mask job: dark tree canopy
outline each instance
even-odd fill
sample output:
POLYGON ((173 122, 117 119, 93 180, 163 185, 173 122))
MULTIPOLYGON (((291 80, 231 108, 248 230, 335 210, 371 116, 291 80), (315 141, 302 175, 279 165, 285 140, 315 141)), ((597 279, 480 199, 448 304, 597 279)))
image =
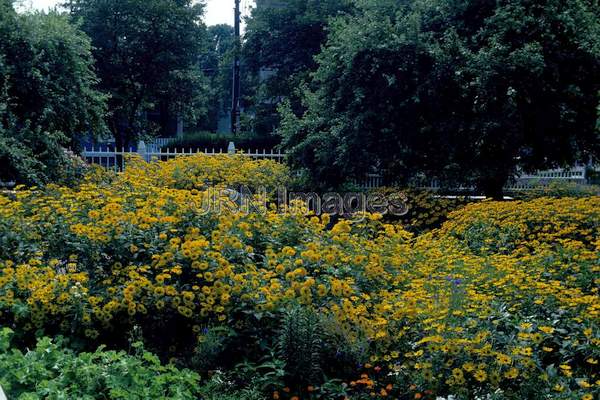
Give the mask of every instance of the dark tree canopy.
POLYGON ((209 80, 209 88, 208 113, 207 117, 200 122, 199 127, 201 130, 212 131, 216 131, 218 127, 218 123, 220 115, 231 110, 232 73, 233 53, 235 47, 234 36, 234 27, 224 24, 207 27, 208 39, 208 48, 202 58, 201 66, 204 73, 209 80))
POLYGON ((566 165, 600 156, 597 122, 598 95, 600 88, 600 12, 592 0, 498 1, 423 0, 391 6, 389 1, 369 1, 355 15, 339 18, 332 24, 330 38, 317 59, 319 65, 303 95, 306 110, 299 117, 288 107, 283 108, 283 133, 294 164, 309 171, 315 182, 333 186, 341 183, 349 176, 361 177, 372 168, 386 172, 388 179, 406 183, 423 175, 440 177, 447 182, 473 184, 488 195, 500 196, 503 185, 522 168, 527 170, 566 165))
POLYGON ((105 109, 105 97, 96 89, 98 81, 94 72, 89 38, 65 15, 39 13, 18 15, 13 9, 11 1, 0 0, 0 180, 36 184, 63 179, 69 172, 69 164, 64 148, 69 147, 77 148, 81 135, 90 132, 102 132, 105 128, 103 121, 105 109))
POLYGON ((206 29, 202 21, 205 3, 188 0, 72 0, 67 3, 72 15, 82 21, 82 27, 92 40, 97 71, 102 83, 102 89, 110 95, 109 106, 109 127, 119 145, 128 145, 144 127, 146 120, 142 112, 167 105, 170 113, 188 116, 192 120, 205 113, 206 82, 198 64, 206 43, 206 29))
POLYGON ((352 2, 348 0, 288 0, 285 7, 265 8, 255 9, 248 20, 243 45, 243 64, 246 74, 246 78, 243 87, 246 105, 255 115, 253 130, 260 133, 270 133, 278 124, 276 106, 282 98, 290 98, 295 106, 300 105, 295 92, 298 87, 318 65, 314 59, 327 39, 327 29, 330 18, 349 12, 353 9, 352 2))

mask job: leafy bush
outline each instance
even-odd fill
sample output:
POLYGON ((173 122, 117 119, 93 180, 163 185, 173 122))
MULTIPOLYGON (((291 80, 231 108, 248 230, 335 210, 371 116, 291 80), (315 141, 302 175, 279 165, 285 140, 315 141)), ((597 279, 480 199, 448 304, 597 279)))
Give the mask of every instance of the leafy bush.
POLYGON ((33 399, 37 398, 56 399, 74 398, 81 399, 148 399, 152 398, 175 399, 197 399, 199 394, 199 376, 190 371, 179 370, 172 366, 163 366, 157 357, 143 350, 140 345, 135 345, 136 354, 132 357, 123 352, 106 351, 102 347, 93 353, 76 354, 64 347, 60 342, 46 338, 40 339, 34 349, 25 353, 11 347, 12 332, 5 328, 0 331, 0 383, 9 399, 33 399))
POLYGON ((42 162, 38 160, 32 150, 24 144, 21 138, 23 131, 8 130, 4 129, 0 125, 0 162, 1 170, 0 181, 9 182, 23 182, 32 185, 39 185, 47 179, 42 172, 44 168, 42 162))
POLYGON ((4 128, 0 124, 0 182, 13 182, 34 185, 42 185, 49 182, 55 182, 63 184, 73 184, 79 181, 87 170, 87 166, 84 161, 71 152, 62 147, 63 137, 58 134, 52 134, 32 129, 26 126, 18 130, 15 126, 4 128))
POLYGON ((249 387, 241 389, 235 389, 235 382, 226 374, 220 371, 217 371, 211 378, 200 390, 203 400, 266 400, 262 392, 257 387, 249 387))
POLYGON ((197 190, 205 190, 212 187, 224 186, 236 190, 245 187, 252 190, 263 188, 271 193, 281 186, 285 186, 289 179, 290 173, 286 166, 271 160, 253 160, 243 155, 216 155, 212 156, 201 154, 181 157, 162 162, 150 163, 143 162, 139 157, 130 158, 127 162, 127 167, 123 175, 119 177, 119 181, 138 186, 165 187, 174 189, 197 190))
POLYGON ((77 147, 78 136, 87 131, 102 132, 105 127, 103 121, 106 97, 96 90, 97 80, 93 70, 90 40, 67 16, 53 12, 16 14, 10 1, 3 1, 0 5, 0 181, 13 181, 30 185, 40 185, 49 182, 69 184, 82 176, 83 162, 66 151, 66 147, 77 147))

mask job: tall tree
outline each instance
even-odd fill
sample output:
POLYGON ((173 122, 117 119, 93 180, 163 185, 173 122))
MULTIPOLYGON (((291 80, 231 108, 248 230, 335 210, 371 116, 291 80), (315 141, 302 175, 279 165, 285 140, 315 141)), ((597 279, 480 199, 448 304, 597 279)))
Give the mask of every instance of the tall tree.
POLYGON ((232 70, 234 43, 234 27, 225 24, 221 24, 208 27, 208 34, 209 44, 208 49, 202 59, 201 65, 202 69, 209 80, 210 91, 209 96, 208 113, 207 117, 200 122, 199 127, 201 130, 217 131, 220 115, 229 112, 231 108, 232 70))
POLYGON ((598 11, 589 0, 504 1, 426 0, 396 4, 391 9, 389 0, 364 1, 360 13, 336 20, 324 50, 317 58, 319 66, 303 96, 307 110, 300 115, 283 106, 283 135, 295 166, 308 170, 315 182, 331 186, 339 184, 349 175, 359 177, 373 168, 385 172, 389 180, 408 182, 424 175, 440 177, 447 182, 473 184, 489 196, 500 197, 505 183, 520 171, 564 165, 600 156, 596 110, 600 85, 600 20, 598 11))
POLYGON ((317 66, 314 56, 319 53, 327 38, 327 29, 330 18, 352 11, 353 7, 351 0, 290 0, 282 7, 266 7, 256 8, 248 20, 243 45, 243 61, 245 76, 243 90, 246 107, 255 115, 253 129, 259 133, 270 133, 278 124, 277 105, 282 98, 290 98, 295 107, 301 107, 295 92, 298 87, 317 66))
POLYGON ((83 28, 92 39, 97 70, 103 90, 110 95, 108 124, 118 146, 130 144, 145 125, 144 111, 159 107, 165 108, 174 114, 184 115, 192 120, 205 113, 206 81, 200 69, 199 60, 206 44, 206 29, 202 21, 204 2, 195 2, 191 0, 69 0, 66 5, 74 17, 81 19, 83 28))
POLYGON ((93 69, 90 40, 76 25, 72 24, 68 16, 55 13, 16 14, 11 1, 0 0, 0 180, 39 184, 52 180, 60 180, 68 170, 69 160, 64 150, 65 146, 77 148, 81 135, 90 131, 101 132, 105 129, 103 122, 106 98, 96 89, 98 81, 93 69))

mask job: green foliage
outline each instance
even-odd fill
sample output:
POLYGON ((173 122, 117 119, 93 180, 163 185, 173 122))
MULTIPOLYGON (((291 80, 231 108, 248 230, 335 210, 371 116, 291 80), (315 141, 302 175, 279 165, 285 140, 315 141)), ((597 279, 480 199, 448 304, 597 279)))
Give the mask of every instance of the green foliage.
POLYGON ((207 400, 264 400, 265 398, 259 389, 252 387, 236 390, 235 385, 226 374, 217 371, 205 385, 201 389, 202 399, 207 400))
POLYGON ((207 132, 191 132, 186 134, 181 138, 174 139, 165 147, 174 148, 178 148, 198 150, 202 151, 206 149, 211 150, 214 148, 217 151, 221 150, 224 152, 226 151, 230 142, 234 142, 237 150, 251 151, 267 149, 268 150, 272 149, 279 144, 279 138, 275 136, 236 135, 230 134, 218 134, 207 132))
POLYGON ((280 330, 278 334, 277 344, 278 354, 279 358, 285 361, 285 366, 286 374, 290 377, 293 382, 306 385, 321 382, 323 366, 322 364, 323 358, 322 354, 324 345, 323 341, 321 324, 319 316, 312 310, 305 308, 296 307, 286 312, 282 317, 280 330))
MULTIPOLYGON (((42 131, 65 134, 68 144, 75 144, 82 133, 89 131, 101 133, 104 128, 103 122, 105 97, 95 90, 98 83, 93 67, 90 40, 67 16, 52 12, 48 14, 39 13, 16 15, 13 10, 3 12, 0 23, 4 38, 0 46, 0 58, 4 59, 5 67, 0 69, 0 97, 6 104, 4 111, 14 118, 17 124, 21 126, 28 122, 35 128, 40 127, 42 131)), ((6 125, 7 116, 3 113, 2 119, 6 125)))
POLYGON ((219 119, 221 115, 230 111, 231 105, 232 71, 234 44, 234 30, 231 26, 224 24, 217 25, 208 27, 207 32, 209 42, 207 50, 203 56, 201 65, 204 73, 209 80, 209 94, 207 117, 198 122, 198 129, 215 132, 218 128, 219 119))
POLYGON ((15 127, 8 131, 0 126, 0 165, 2 165, 2 172, 0 179, 6 182, 21 182, 34 185, 38 185, 45 180, 43 175, 44 166, 42 162, 36 158, 32 148, 27 144, 31 143, 37 146, 42 146, 46 144, 45 141, 49 139, 51 150, 59 150, 60 148, 50 135, 38 134, 27 129, 17 130, 15 127), (30 136, 33 140, 28 140, 30 136))
POLYGON ((507 226, 499 226, 499 225, 482 221, 478 221, 467 228, 463 233, 462 239, 472 252, 479 255, 491 253, 507 253, 514 250, 516 241, 519 237, 519 231, 513 227, 507 226))
POLYGON ((318 67, 303 91, 304 112, 298 113, 293 104, 281 106, 281 131, 295 167, 309 172, 315 186, 338 186, 350 177, 361 177, 374 168, 385 171, 388 181, 407 183, 423 174, 446 181, 473 185, 486 194, 499 198, 503 186, 519 167, 529 170, 567 164, 600 155, 598 132, 596 128, 600 65, 600 17, 591 2, 581 0, 534 2, 520 0, 471 2, 452 0, 397 2, 379 1, 361 2, 361 11, 333 20, 327 43, 317 57, 318 67))
POLYGON ((105 98, 95 88, 98 82, 93 70, 90 40, 66 16, 55 13, 44 14, 40 13, 17 15, 9 2, 3 2, 0 9, 0 180, 39 185, 50 181, 69 182, 80 173, 80 163, 62 148, 69 146, 77 148, 81 134, 88 131, 102 132, 104 128, 103 120, 105 98))
POLYGON ((279 124, 279 118, 277 114, 277 105, 281 98, 291 98, 295 107, 301 107, 296 91, 299 85, 317 66, 313 56, 319 53, 327 37, 327 28, 329 19, 339 14, 353 11, 352 2, 347 0, 292 0, 286 2, 285 7, 273 8, 256 8, 248 22, 244 36, 243 63, 247 74, 243 85, 246 107, 255 115, 245 123, 245 130, 261 134, 267 134, 275 130, 279 124), (267 76, 260 78, 261 70, 268 71, 267 76))
POLYGON ((204 10, 203 2, 196 4, 190 0, 108 0, 104 1, 86 0, 70 0, 67 4, 73 16, 81 20, 83 30, 91 37, 96 61, 96 68, 104 92, 111 95, 108 104, 110 113, 109 126, 118 146, 127 145, 133 141, 139 132, 148 129, 143 112, 154 109, 168 110, 172 115, 181 115, 192 121, 205 113, 206 81, 198 62, 207 40, 205 27, 201 20, 204 10))
POLYGON ((93 353, 76 354, 64 347, 59 340, 55 342, 48 338, 40 339, 34 349, 25 353, 11 347, 10 340, 13 332, 5 328, 0 331, 0 383, 9 399, 35 399, 39 398, 54 399, 76 398, 81 399, 148 399, 152 398, 173 399, 196 399, 199 395, 199 376, 190 371, 177 369, 171 365, 163 366, 157 357, 143 350, 140 345, 134 345, 135 355, 130 356, 123 352, 106 351, 102 347, 93 353))
POLYGON ((219 366, 219 359, 230 342, 232 337, 235 336, 235 331, 225 326, 222 327, 217 326, 213 327, 206 327, 202 333, 201 339, 197 345, 191 360, 191 363, 196 370, 207 371, 214 367, 219 366))
POLYGON ((2 166, 1 181, 35 185, 42 185, 48 182, 55 182, 69 185, 74 184, 83 177, 88 168, 87 164, 78 156, 62 147, 64 136, 57 133, 42 132, 39 127, 34 130, 27 125, 20 129, 13 125, 6 128, 0 127, 0 166, 2 166))
POLYGON ((286 372, 285 368, 286 366, 285 361, 281 360, 273 351, 262 358, 257 362, 246 361, 236 366, 235 372, 237 376, 246 382, 251 382, 251 386, 258 388, 263 394, 275 388, 284 386, 286 372))

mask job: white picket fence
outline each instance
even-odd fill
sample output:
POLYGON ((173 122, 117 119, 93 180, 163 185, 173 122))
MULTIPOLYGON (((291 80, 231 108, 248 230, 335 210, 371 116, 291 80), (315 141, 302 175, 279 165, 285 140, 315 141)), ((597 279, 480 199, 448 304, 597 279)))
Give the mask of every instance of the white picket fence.
MULTIPOLYGON (((587 183, 587 166, 575 166, 570 168, 563 168, 538 171, 535 173, 522 173, 512 182, 509 183, 503 188, 507 191, 517 191, 537 189, 541 187, 545 187, 554 182, 560 181, 565 182, 574 182, 583 184, 587 183)), ((438 190, 443 187, 439 181, 435 180, 424 181, 420 187, 432 190, 438 190)), ((472 187, 461 187, 457 190, 462 190, 469 191, 475 189, 472 187)))
MULTIPOLYGON (((166 147, 171 139, 156 139, 150 145, 142 141, 138 143, 137 149, 129 148, 114 149, 114 146, 92 147, 84 150, 83 156, 88 163, 100 165, 105 168, 120 171, 124 170, 127 155, 137 154, 147 161, 165 161, 176 157, 202 154, 210 156, 230 154, 237 154, 255 159, 268 159, 283 163, 286 153, 267 149, 242 152, 238 152, 233 142, 230 143, 227 150, 219 149, 201 149, 170 148, 166 147)), ((586 183, 586 166, 576 166, 571 168, 546 170, 531 174, 521 174, 514 182, 507 185, 504 190, 512 191, 529 190, 546 186, 551 182, 562 181, 569 181, 581 183, 586 183)), ((385 185, 384 179, 380 174, 370 173, 361 181, 354 181, 355 185, 362 189, 376 189, 385 185)), ((424 180, 418 187, 434 190, 442 189, 439 181, 434 180, 424 180)), ((458 188, 459 189, 470 190, 474 188, 458 188)))
POLYGON ((108 169, 118 171, 124 171, 126 160, 126 156, 136 154, 148 161, 165 161, 174 158, 184 156, 190 156, 200 154, 211 156, 231 154, 235 154, 256 159, 268 159, 280 162, 284 162, 285 154, 280 151, 262 149, 262 151, 258 149, 244 152, 238 152, 233 142, 230 143, 227 150, 211 148, 213 149, 204 148, 204 150, 188 148, 166 148, 157 142, 147 145, 142 140, 135 149, 131 147, 127 148, 116 149, 112 146, 101 146, 97 147, 93 146, 84 150, 82 156, 89 164, 96 164, 108 169))
MULTIPOLYGON (((564 181, 575 182, 584 184, 587 183, 586 170, 586 166, 577 166, 571 168, 546 170, 531 174, 522 174, 513 181, 505 186, 505 190, 510 191, 516 191, 537 189, 548 186, 551 182, 564 181)), ((363 181, 353 181, 354 184, 363 189, 375 189, 384 186, 384 181, 381 175, 372 173, 367 175, 363 181)), ((442 189, 442 185, 440 181, 436 179, 424 179, 417 187, 430 190, 438 190, 442 189)), ((473 191, 474 187, 460 187, 455 189, 461 191, 473 191)))

